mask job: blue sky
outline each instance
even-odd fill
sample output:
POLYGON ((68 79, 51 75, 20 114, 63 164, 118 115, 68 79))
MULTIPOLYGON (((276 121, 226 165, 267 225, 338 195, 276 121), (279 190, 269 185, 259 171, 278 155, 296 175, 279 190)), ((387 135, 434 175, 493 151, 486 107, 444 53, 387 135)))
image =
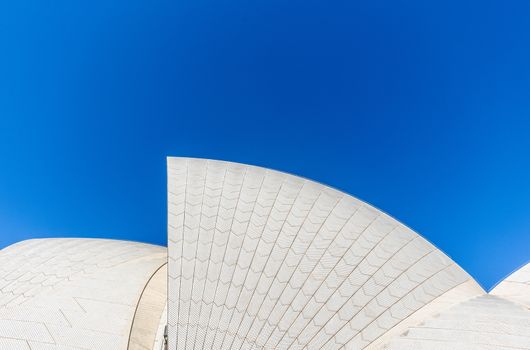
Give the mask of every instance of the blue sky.
POLYGON ((530 6, 529 1, 414 1, 220 0, 144 1, 129 0, 55 1, 0 1, 0 247, 31 237, 76 236, 117 238, 164 244, 166 235, 165 157, 169 155, 214 158, 253 164, 298 174, 344 190, 386 211, 436 244, 487 288, 530 259, 530 6))

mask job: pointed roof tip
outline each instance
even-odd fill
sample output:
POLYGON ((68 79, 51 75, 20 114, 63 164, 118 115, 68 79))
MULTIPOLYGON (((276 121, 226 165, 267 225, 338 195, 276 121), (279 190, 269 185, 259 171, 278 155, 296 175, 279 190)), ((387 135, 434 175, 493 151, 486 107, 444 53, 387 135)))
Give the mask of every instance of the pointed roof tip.
MULTIPOLYGON (((341 345, 367 346, 370 341, 362 338, 369 332, 376 332, 369 336, 381 340, 394 331, 402 331, 451 305, 485 293, 479 284, 446 254, 419 234, 381 210, 344 192, 302 177, 253 165, 197 158, 170 158, 176 161, 168 168, 172 175, 167 184, 172 187, 173 206, 168 207, 168 216, 172 221, 168 234, 170 241, 181 242, 181 246, 169 246, 169 269, 180 269, 186 278, 169 278, 169 285, 178 301, 168 305, 168 310, 178 321, 169 327, 170 334, 178 334, 178 324, 186 324, 191 315, 201 314, 201 305, 209 305, 212 291, 215 299, 226 300, 233 295, 228 292, 233 289, 236 297, 244 290, 261 291, 230 302, 238 304, 241 310, 248 310, 266 296, 269 301, 260 311, 267 315, 277 312, 294 314, 287 316, 296 320, 307 312, 307 322, 316 317, 326 317, 322 326, 308 328, 304 345, 325 346, 317 335, 328 331, 324 325, 330 325, 334 317, 339 317, 344 327, 354 321, 360 307, 350 302, 355 295, 364 295, 363 317, 368 317, 368 324, 348 336, 341 345), (203 282, 210 272, 210 265, 196 276, 194 266, 205 263, 197 248, 203 239, 210 239, 208 256, 216 256, 216 264, 228 257, 226 274, 212 273, 213 279, 206 278, 207 287, 195 292, 193 288, 194 280, 203 282), (301 310, 287 309, 289 298, 305 294, 304 286, 324 294, 324 299, 310 298, 301 310), (219 223, 222 235, 214 237, 199 235, 201 223, 199 218, 203 208, 208 210, 207 218, 210 229, 219 223), (245 226, 250 224, 254 211, 258 222, 254 224, 251 239, 245 226), (384 309, 382 313, 372 314, 369 310, 375 303, 384 309), (277 281, 279 290, 271 291, 267 281, 277 281), (260 254, 249 256, 239 253, 260 250, 260 254), (320 259, 334 263, 319 266, 320 259), (239 265, 237 276, 229 269, 239 265), (267 171, 252 172, 249 168, 259 168, 267 171), (234 220, 238 222, 237 229, 231 230, 234 220), (309 278, 316 269, 318 278, 309 278), (198 300, 192 306, 187 300, 198 300), (240 258, 244 258, 244 264, 238 265, 240 258), (393 303, 387 304, 386 298, 392 299, 393 303), (245 243, 251 248, 242 248, 245 243)), ((261 339, 260 318, 252 315, 247 327, 229 319, 231 331, 228 337, 233 342, 236 338, 276 343, 283 340, 268 338, 261 339)), ((198 327, 213 329, 220 323, 222 315, 231 313, 231 307, 220 305, 224 308, 212 318, 206 317, 198 327)), ((173 348, 185 344, 187 335, 169 337, 169 346, 173 348)), ((294 325, 293 338, 298 338, 306 328, 294 325)), ((270 324, 276 331, 282 327, 277 319, 270 324)), ((336 338, 328 338, 326 344, 330 345, 336 338)), ((216 341, 202 336, 203 341, 216 341)))
POLYGON ((489 294, 499 296, 524 305, 530 308, 530 262, 527 262, 499 282, 490 290, 489 294))

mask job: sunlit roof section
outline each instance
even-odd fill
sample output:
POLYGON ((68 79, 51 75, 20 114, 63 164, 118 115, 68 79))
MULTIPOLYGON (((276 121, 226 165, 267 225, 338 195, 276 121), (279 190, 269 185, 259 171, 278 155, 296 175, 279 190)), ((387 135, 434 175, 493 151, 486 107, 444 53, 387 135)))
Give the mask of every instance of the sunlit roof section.
POLYGON ((126 350, 132 322, 140 295, 153 273, 166 262, 166 248, 140 243, 99 239, 36 239, 17 243, 0 251, 0 349, 46 350, 51 349, 79 349, 126 350))
POLYGON ((240 164, 202 159, 168 158, 168 222, 169 266, 168 320, 170 349, 315 349, 364 348, 380 342, 389 335, 407 329, 410 323, 436 313, 443 308, 484 293, 470 276, 442 252, 413 231, 379 210, 349 195, 306 179, 272 170, 240 164))

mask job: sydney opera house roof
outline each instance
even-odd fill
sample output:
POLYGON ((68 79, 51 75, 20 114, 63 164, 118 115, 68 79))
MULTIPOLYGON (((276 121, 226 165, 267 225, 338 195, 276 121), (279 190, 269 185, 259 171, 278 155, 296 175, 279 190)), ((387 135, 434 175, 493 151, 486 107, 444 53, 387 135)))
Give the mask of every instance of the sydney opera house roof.
POLYGON ((530 265, 521 268, 487 293, 452 260, 426 240, 388 215, 349 195, 309 180, 264 168, 220 161, 184 158, 168 158, 168 249, 139 243, 94 239, 46 239, 21 242, 0 251, 0 349, 132 349, 136 350, 189 349, 530 349, 530 265))
POLYGON ((0 251, 0 349, 44 349, 127 349, 131 327, 139 299, 150 278, 158 269, 166 264, 166 250, 162 247, 138 243, 98 239, 36 239, 17 243, 0 251))

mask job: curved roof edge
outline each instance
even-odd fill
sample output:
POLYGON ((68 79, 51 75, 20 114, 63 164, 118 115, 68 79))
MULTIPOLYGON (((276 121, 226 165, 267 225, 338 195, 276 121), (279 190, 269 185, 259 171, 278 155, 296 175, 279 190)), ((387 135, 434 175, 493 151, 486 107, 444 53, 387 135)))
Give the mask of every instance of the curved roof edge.
POLYGON ((170 347, 188 346, 187 333, 196 334, 189 341, 206 348, 236 344, 243 347, 274 348, 300 347, 317 348, 363 348, 383 342, 389 332, 402 332, 413 322, 419 322, 442 309, 485 293, 481 286, 463 269, 426 239, 392 217, 371 205, 339 190, 295 175, 251 165, 197 158, 168 157, 168 238, 169 262, 168 326, 170 347), (209 256, 221 257, 222 269, 209 274, 208 256, 198 249, 217 251, 209 256), (342 261, 343 269, 336 273, 330 265, 315 266, 324 255, 328 261, 342 261), (273 223, 253 224, 251 237, 247 239, 248 225, 271 215, 273 223), (209 211, 204 216, 210 227, 204 234, 200 219, 204 206, 209 211), (251 256, 254 251, 260 251, 262 256, 274 256, 264 262, 251 256), (335 256, 333 244, 337 239, 339 248, 350 249, 335 256), (350 264, 342 255, 351 251, 355 257, 350 264), (356 212, 364 212, 371 220, 356 217, 356 212), (433 253, 431 259, 423 259, 425 249, 433 253), (407 277, 418 269, 425 271, 414 277, 407 277), (288 251, 281 245, 285 244, 297 247, 288 251), (204 276, 194 276, 195 266, 204 276), (223 228, 217 228, 217 216, 223 228), (199 294, 195 294, 195 285, 199 285, 199 294), (349 281, 350 276, 358 276, 357 280, 349 281), (253 213, 259 209, 260 213, 253 219, 253 213), (401 263, 409 258, 411 265, 401 263), (231 222, 237 222, 233 231, 231 222), (245 259, 240 266, 238 259, 245 259))
MULTIPOLYGON (((196 157, 187 157, 167 156, 166 158, 169 166, 169 162, 175 160, 186 160, 184 159, 203 161, 207 161, 223 163, 235 165, 251 167, 258 169, 269 170, 278 173, 305 180, 322 186, 347 195, 369 207, 387 216, 391 219, 397 222, 413 232, 428 242, 450 259, 475 282, 485 295, 487 292, 478 281, 476 281, 472 275, 463 268, 447 253, 427 238, 382 209, 379 208, 365 200, 357 197, 333 186, 296 174, 272 168, 267 168, 262 166, 250 164, 241 163, 225 160, 196 157)), ((526 265, 526 266, 530 265, 530 262, 526 265)))
POLYGON ((19 242, 0 250, 0 318, 2 331, 0 335, 0 348, 25 349, 93 348, 114 350, 126 348, 135 310, 142 291, 154 272, 167 262, 167 253, 164 247, 149 244, 105 239, 75 238, 38 238, 19 242))
POLYGON ((490 294, 502 297, 526 306, 530 308, 530 261, 509 275, 495 286, 490 292, 490 294))
POLYGON ((131 329, 129 337, 128 350, 136 350, 155 349, 155 345, 157 340, 157 334, 162 324, 165 325, 165 319, 163 319, 164 310, 166 306, 167 294, 167 263, 159 268, 150 278, 145 287, 138 302, 133 320, 131 325, 131 329))

